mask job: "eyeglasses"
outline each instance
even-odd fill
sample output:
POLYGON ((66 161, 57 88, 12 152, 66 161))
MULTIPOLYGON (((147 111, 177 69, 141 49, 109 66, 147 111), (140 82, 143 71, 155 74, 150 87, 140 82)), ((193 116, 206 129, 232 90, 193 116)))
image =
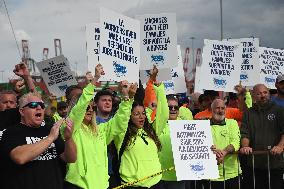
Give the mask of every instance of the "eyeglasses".
POLYGON ((176 106, 169 105, 168 108, 169 106, 169 110, 179 110, 179 106, 176 105, 176 106))
POLYGON ((96 106, 88 106, 86 110, 87 111, 91 110, 89 109, 92 108, 92 110, 95 110, 96 106))
POLYGON ((28 107, 32 109, 34 109, 38 107, 39 106, 40 106, 42 110, 43 108, 44 110, 45 106, 43 102, 29 102, 29 103, 23 106, 22 108, 28 107))
POLYGON ((146 112, 141 112, 143 113, 135 112, 137 113, 133 113, 132 116, 138 117, 139 116, 146 116, 146 112))

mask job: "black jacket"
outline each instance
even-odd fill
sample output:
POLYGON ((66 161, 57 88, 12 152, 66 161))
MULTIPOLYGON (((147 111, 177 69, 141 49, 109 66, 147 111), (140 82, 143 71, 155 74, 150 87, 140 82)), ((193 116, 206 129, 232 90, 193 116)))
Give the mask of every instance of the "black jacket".
MULTIPOLYGON (((241 127, 241 138, 248 138, 250 142, 250 146, 254 150, 266 150, 278 144, 282 135, 284 135, 284 109, 269 101, 265 106, 261 107, 255 104, 249 109, 244 113, 242 122, 241 127)), ((275 169, 284 169, 284 160, 283 155, 275 156, 270 155, 270 168, 275 169)), ((267 154, 263 155, 255 155, 255 168, 263 169, 267 169, 267 154)), ((251 162, 252 161, 248 160, 248 165, 252 166, 251 162)))

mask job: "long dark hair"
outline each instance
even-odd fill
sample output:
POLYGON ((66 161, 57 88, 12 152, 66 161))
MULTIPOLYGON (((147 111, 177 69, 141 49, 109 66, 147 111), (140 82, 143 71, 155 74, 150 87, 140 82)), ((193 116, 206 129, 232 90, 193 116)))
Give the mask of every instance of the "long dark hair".
MULTIPOLYGON (((126 143, 125 142, 127 148, 128 147, 135 143, 136 137, 138 130, 138 129, 134 124, 130 118, 128 125, 127 131, 125 135, 125 139, 124 139, 126 143)), ((147 118, 146 116, 146 118, 143 126, 143 130, 147 133, 148 137, 152 139, 155 143, 158 149, 159 152, 162 148, 161 143, 153 127, 149 122, 147 118)), ((135 107, 140 106, 144 107, 142 103, 137 101, 134 101, 132 106, 131 113, 135 107)))

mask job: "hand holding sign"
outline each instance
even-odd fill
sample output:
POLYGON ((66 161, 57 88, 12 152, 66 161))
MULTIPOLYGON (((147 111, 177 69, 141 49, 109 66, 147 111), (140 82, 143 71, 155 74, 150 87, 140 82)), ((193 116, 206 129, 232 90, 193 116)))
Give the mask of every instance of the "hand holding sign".
POLYGON ((150 72, 150 78, 152 81, 156 81, 156 78, 158 73, 158 69, 155 64, 154 66, 153 64, 153 68, 150 72))
POLYGON ((95 85, 97 81, 98 81, 102 74, 103 76, 104 74, 103 66, 100 64, 98 64, 95 68, 95 75, 92 81, 93 84, 95 85))
POLYGON ((120 82, 118 86, 118 89, 120 93, 121 93, 124 98, 128 98, 129 96, 128 95, 130 83, 129 85, 128 81, 124 80, 120 82))
POLYGON ((129 88, 129 93, 128 91, 129 98, 134 98, 135 95, 138 87, 137 83, 132 83, 129 88))
POLYGON ((246 91, 247 91, 245 87, 244 87, 240 84, 235 86, 234 87, 235 92, 236 91, 238 96, 241 95, 241 96, 245 95, 246 91))

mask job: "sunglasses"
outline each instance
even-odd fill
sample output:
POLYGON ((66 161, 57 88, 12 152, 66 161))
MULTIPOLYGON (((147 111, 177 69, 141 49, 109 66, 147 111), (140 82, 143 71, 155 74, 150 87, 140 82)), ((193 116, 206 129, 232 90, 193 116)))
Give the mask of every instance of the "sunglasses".
POLYGON ((39 106, 40 106, 42 110, 43 108, 44 110, 45 106, 43 102, 29 102, 29 103, 23 106, 22 108, 28 107, 32 109, 34 109, 38 107, 39 106))
POLYGON ((168 106, 170 110, 179 110, 179 106, 175 105, 177 106, 168 105, 170 106, 168 106))
POLYGON ((91 110, 90 109, 91 107, 93 111, 94 110, 96 109, 96 106, 88 106, 86 110, 87 111, 91 110))
POLYGON ((151 106, 154 108, 158 107, 157 106, 157 104, 153 102, 152 101, 151 106))

